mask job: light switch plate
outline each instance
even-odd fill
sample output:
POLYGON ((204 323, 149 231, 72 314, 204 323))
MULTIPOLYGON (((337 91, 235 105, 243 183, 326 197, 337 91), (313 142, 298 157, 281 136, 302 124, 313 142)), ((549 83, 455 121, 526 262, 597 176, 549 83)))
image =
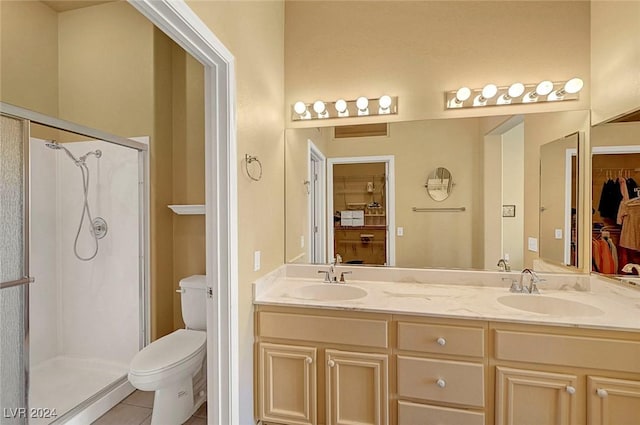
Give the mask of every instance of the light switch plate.
POLYGON ((403 227, 397 227, 397 236, 403 236, 404 232, 404 231, 403 227))
POLYGON ((537 252, 538 250, 538 240, 537 238, 529 237, 528 240, 528 250, 533 252, 537 252))
POLYGON ((555 239, 562 239, 563 235, 562 237, 562 229, 555 229, 555 239))
POLYGON ((261 252, 259 251, 255 251, 254 254, 254 271, 259 271, 261 267, 261 252))

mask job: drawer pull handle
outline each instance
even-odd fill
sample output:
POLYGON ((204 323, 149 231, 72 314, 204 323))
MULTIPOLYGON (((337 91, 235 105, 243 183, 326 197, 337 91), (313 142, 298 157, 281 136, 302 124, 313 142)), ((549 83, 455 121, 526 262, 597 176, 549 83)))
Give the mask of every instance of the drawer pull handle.
POLYGON ((439 338, 438 337, 436 341, 440 346, 444 346, 446 345, 446 341, 445 338, 441 337, 440 337, 439 338))
POLYGON ((445 388, 446 387, 446 383, 445 380, 440 378, 436 382, 437 386, 441 388, 445 388))
POLYGON ((329 360, 328 362, 328 366, 330 367, 334 367, 335 366, 335 362, 333 360, 329 360))
POLYGON ((607 390, 599 388, 596 391, 596 393, 599 397, 604 398, 605 398, 609 395, 608 394, 607 390))
POLYGON ((313 359, 311 357, 307 357, 306 356, 305 361, 307 364, 311 364, 313 363, 313 359))
POLYGON ((566 392, 571 395, 574 395, 576 392, 576 388, 570 385, 567 385, 566 388, 566 392))

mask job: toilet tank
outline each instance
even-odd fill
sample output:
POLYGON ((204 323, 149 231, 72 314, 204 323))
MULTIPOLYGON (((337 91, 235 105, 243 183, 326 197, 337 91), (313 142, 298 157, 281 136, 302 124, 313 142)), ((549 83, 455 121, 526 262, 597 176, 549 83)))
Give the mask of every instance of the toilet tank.
POLYGON ((187 329, 200 330, 206 330, 206 275, 193 275, 180 280, 179 284, 181 291, 181 297, 182 317, 187 329))

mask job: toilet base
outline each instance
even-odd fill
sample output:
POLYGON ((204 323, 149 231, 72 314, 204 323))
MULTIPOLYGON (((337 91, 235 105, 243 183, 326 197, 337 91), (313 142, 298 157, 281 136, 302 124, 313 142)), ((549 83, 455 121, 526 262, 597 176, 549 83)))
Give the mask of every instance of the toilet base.
POLYGON ((151 421, 151 425, 180 425, 187 421, 194 412, 194 398, 192 376, 169 386, 155 391, 154 402, 151 421))

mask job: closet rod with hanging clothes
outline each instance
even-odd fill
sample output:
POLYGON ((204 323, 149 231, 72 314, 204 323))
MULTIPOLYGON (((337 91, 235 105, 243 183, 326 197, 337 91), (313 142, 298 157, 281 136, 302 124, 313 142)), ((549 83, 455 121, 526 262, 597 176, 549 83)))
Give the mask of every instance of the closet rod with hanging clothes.
POLYGON ((466 207, 453 207, 445 208, 447 207, 439 208, 421 208, 413 207, 412 210, 414 212, 462 212, 466 210, 466 207))

